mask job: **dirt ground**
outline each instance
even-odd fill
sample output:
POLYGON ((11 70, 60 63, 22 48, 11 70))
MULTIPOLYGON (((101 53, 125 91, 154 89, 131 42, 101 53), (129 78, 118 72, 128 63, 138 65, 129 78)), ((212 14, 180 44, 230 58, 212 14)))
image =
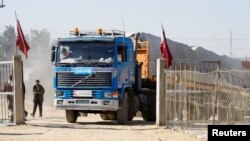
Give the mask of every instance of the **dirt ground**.
POLYGON ((48 107, 44 106, 43 117, 38 117, 38 110, 35 117, 31 117, 30 113, 32 110, 32 104, 29 104, 26 108, 30 114, 27 118, 26 124, 22 125, 12 126, 0 126, 0 141, 72 141, 86 141, 84 140, 93 141, 109 141, 113 140, 120 141, 181 141, 203 141, 207 140, 205 135, 200 137, 194 132, 187 131, 181 130, 165 129, 164 127, 159 127, 153 123, 143 121, 141 117, 135 117, 133 121, 128 123, 125 125, 119 125, 114 121, 103 121, 99 115, 89 114, 88 117, 79 117, 77 123, 73 124, 67 123, 65 119, 65 113, 61 110, 57 110, 52 107, 48 107))

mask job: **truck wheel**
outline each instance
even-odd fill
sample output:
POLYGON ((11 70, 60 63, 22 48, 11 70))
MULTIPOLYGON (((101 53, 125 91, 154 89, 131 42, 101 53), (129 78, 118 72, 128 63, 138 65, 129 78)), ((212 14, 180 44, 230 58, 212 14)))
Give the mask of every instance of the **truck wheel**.
POLYGON ((142 116, 143 120, 148 121, 156 121, 156 100, 155 102, 156 98, 156 97, 152 95, 150 97, 148 94, 147 98, 148 96, 148 102, 149 102, 147 106, 147 108, 145 108, 145 109, 140 112, 142 112, 142 116))
POLYGON ((116 114, 115 112, 111 112, 113 113, 108 113, 107 115, 109 120, 116 120, 117 119, 116 114))
POLYGON ((72 123, 76 123, 78 115, 77 113, 79 112, 72 110, 66 110, 65 113, 66 111, 66 116, 67 122, 72 123))
POLYGON ((106 114, 102 114, 101 112, 100 116, 102 119, 103 120, 109 120, 108 115, 106 114))
POLYGON ((136 99, 135 99, 134 95, 134 91, 133 90, 129 90, 128 99, 129 104, 128 107, 128 111, 129 109, 128 114, 128 121, 132 121, 135 115, 136 115, 135 104, 136 99))
POLYGON ((143 120, 148 121, 155 122, 156 120, 156 111, 152 109, 148 110, 145 110, 141 111, 143 120))
POLYGON ((129 111, 128 106, 129 106, 128 103, 128 94, 126 91, 123 93, 123 97, 120 103, 119 102, 119 107, 122 109, 118 109, 117 114, 117 121, 120 123, 127 122, 128 120, 128 109, 129 111))
POLYGON ((156 121, 156 98, 155 91, 153 90, 145 90, 143 91, 144 95, 144 98, 145 96, 144 100, 141 110, 142 116, 145 121, 154 121, 152 122, 156 121))

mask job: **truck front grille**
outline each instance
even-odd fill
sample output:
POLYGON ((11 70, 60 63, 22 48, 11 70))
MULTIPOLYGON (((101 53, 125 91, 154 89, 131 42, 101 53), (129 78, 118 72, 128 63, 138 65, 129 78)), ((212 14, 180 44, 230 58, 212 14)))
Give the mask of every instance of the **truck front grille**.
POLYGON ((104 87, 111 87, 112 85, 112 73, 110 72, 95 72, 95 75, 91 76, 93 77, 89 77, 88 78, 89 74, 83 75, 77 75, 73 73, 75 72, 58 72, 57 75, 57 81, 58 87, 64 87, 77 88, 77 87, 81 88, 88 87, 86 88, 92 87, 90 88, 99 87, 97 88, 104 87))

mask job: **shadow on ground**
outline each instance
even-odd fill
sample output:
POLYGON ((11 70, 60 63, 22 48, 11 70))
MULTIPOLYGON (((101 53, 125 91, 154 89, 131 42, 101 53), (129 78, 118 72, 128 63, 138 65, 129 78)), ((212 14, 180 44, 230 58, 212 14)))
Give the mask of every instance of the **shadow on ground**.
POLYGON ((5 135, 16 136, 29 135, 42 135, 45 133, 0 133, 0 135, 5 135))
POLYGON ((116 121, 106 121, 90 122, 86 122, 68 123, 47 123, 49 122, 43 123, 27 123, 28 126, 42 127, 49 128, 61 128, 78 129, 87 129, 104 130, 148 130, 157 129, 156 127, 148 128, 148 127, 143 129, 139 128, 140 129, 127 129, 126 127, 136 126, 141 127, 151 125, 155 125, 155 123, 153 122, 148 122, 140 120, 134 120, 134 121, 123 123, 119 123, 116 121))

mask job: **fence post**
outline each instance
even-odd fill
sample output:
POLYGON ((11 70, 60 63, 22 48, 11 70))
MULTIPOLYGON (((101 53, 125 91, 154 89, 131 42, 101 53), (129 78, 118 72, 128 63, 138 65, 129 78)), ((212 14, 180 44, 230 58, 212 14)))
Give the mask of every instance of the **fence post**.
POLYGON ((16 121, 15 119, 16 124, 23 124, 25 123, 24 116, 24 112, 23 89, 23 77, 22 75, 23 67, 20 55, 16 55, 15 57, 14 55, 14 64, 13 68, 14 72, 13 71, 14 75, 14 94, 15 96, 14 101, 15 109, 14 113, 15 117, 16 121))
POLYGON ((157 59, 157 81, 156 104, 156 124, 159 126, 164 126, 165 124, 165 115, 166 117, 165 110, 166 112, 165 105, 165 74, 164 70, 165 68, 165 59, 157 59))
MULTIPOLYGON (((215 110, 218 105, 217 100, 218 102, 218 97, 217 93, 219 92, 217 92, 218 86, 219 76, 220 66, 218 66, 216 73, 216 79, 215 77, 216 81, 215 79, 214 95, 214 99, 213 102, 214 100, 213 107, 213 126, 215 123, 215 110)), ((219 116, 218 112, 219 112, 217 109, 217 113, 218 117, 217 115, 217 121, 219 119, 218 115, 219 116)))

